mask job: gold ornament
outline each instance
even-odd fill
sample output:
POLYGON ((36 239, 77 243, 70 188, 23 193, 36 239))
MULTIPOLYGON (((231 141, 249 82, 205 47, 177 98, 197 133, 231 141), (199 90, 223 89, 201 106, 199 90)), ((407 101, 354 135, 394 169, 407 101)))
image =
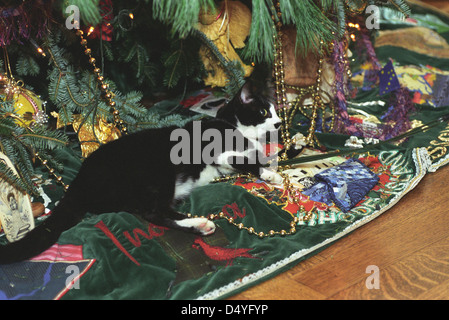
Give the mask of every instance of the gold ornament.
MULTIPOLYGON (((249 76, 254 68, 243 63, 243 62, 233 48, 243 48, 245 45, 244 41, 249 34, 251 23, 251 11, 242 3, 238 1, 231 1, 225 0, 220 3, 217 10, 213 12, 206 12, 204 11, 200 13, 199 22, 196 27, 200 31, 206 35, 214 44, 223 56, 229 61, 238 61, 243 68, 245 77, 249 76)), ((215 87, 224 87, 228 79, 224 70, 220 63, 208 47, 203 45, 200 49, 199 53, 208 74, 204 81, 205 85, 215 87)))
POLYGON ((43 102, 37 94, 23 87, 23 81, 17 81, 13 78, 9 77, 5 74, 0 74, 0 94, 5 96, 5 101, 13 101, 14 107, 14 111, 18 117, 15 117, 15 121, 19 126, 28 127, 35 123, 40 125, 45 124, 48 120, 45 111, 45 102, 43 102))
MULTIPOLYGON (((73 122, 65 124, 67 125, 71 124, 76 132, 77 132, 81 147, 82 155, 83 157, 87 157, 93 152, 98 149, 101 144, 105 144, 114 140, 118 139, 121 135, 120 129, 116 128, 114 124, 108 122, 101 117, 97 119, 97 123, 94 125, 84 123, 84 119, 83 116, 78 114, 73 116, 73 122)), ((57 119, 57 128, 60 128, 66 125, 59 120, 59 113, 53 112, 50 114, 57 119)))

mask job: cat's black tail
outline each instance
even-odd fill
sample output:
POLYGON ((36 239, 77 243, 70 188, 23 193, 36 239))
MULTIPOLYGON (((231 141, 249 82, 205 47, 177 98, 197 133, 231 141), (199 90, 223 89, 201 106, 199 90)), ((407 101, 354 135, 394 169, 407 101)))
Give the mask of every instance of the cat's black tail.
POLYGON ((29 259, 41 253, 53 245, 58 239, 62 232, 70 228, 79 222, 84 215, 84 213, 75 211, 75 207, 68 204, 63 198, 58 205, 53 209, 51 215, 39 225, 29 232, 23 238, 19 240, 0 247, 0 264, 8 264, 18 262, 29 259))

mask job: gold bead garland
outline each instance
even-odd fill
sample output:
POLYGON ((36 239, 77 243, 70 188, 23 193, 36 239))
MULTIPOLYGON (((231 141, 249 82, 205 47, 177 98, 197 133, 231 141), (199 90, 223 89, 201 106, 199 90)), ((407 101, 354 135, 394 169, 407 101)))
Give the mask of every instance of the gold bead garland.
MULTIPOLYGON (((283 236, 292 235, 296 233, 296 225, 301 221, 305 222, 310 220, 313 215, 313 211, 305 212, 305 211, 304 206, 300 205, 300 209, 305 213, 303 217, 293 217, 290 223, 288 231, 284 229, 277 231, 271 230, 267 233, 263 232, 256 232, 255 227, 246 227, 243 223, 239 223, 235 222, 233 218, 226 216, 222 211, 218 214, 211 214, 207 217, 199 216, 203 218, 207 218, 210 220, 220 219, 224 219, 236 227, 240 230, 246 230, 249 234, 256 235, 262 239, 268 237, 273 237, 277 235, 283 236)), ((278 172, 283 178, 284 186, 284 190, 288 193, 289 197, 295 204, 299 204, 299 200, 295 195, 294 188, 289 179, 288 175, 282 172, 278 172)), ((213 182, 224 182, 228 181, 232 179, 241 178, 254 178, 254 176, 250 174, 237 174, 232 176, 230 175, 225 176, 214 179, 213 182)), ((189 213, 187 216, 190 217, 200 217, 197 215, 193 215, 189 213)))
MULTIPOLYGON (((320 92, 321 78, 324 59, 323 56, 324 41, 320 41, 320 56, 316 84, 302 88, 289 86, 285 82, 284 59, 282 41, 282 24, 281 20, 282 14, 280 10, 280 4, 278 0, 276 5, 272 5, 272 19, 274 23, 273 28, 276 29, 276 34, 274 37, 274 45, 275 49, 274 58, 274 66, 273 71, 275 79, 276 98, 279 116, 282 120, 281 131, 281 137, 283 141, 285 149, 281 157, 284 161, 287 157, 286 153, 294 142, 290 137, 289 129, 294 116, 298 110, 310 120, 310 124, 306 141, 307 145, 321 145, 315 134, 318 114, 318 110, 322 110, 323 118, 322 126, 324 132, 325 126, 324 120, 325 116, 325 105, 321 97, 320 92), (296 89, 299 93, 298 97, 293 101, 289 102, 286 95, 286 88, 296 89), (301 105, 305 95, 311 95, 312 98, 311 113, 307 114, 306 107, 301 105)), ((333 129, 335 118, 335 108, 331 102, 332 119, 329 131, 333 129)))
POLYGON ((238 223, 234 221, 234 218, 228 217, 222 212, 218 214, 211 214, 207 217, 203 216, 193 215, 189 213, 187 216, 189 218, 196 218, 200 217, 202 218, 206 218, 210 220, 223 219, 227 220, 228 222, 236 227, 240 230, 246 230, 249 234, 257 236, 262 239, 268 237, 273 237, 277 235, 283 236, 292 235, 296 233, 296 226, 300 220, 304 220, 297 217, 294 217, 290 223, 288 230, 283 229, 279 231, 271 230, 267 232, 261 232, 256 231, 254 227, 247 227, 242 223, 238 223))
POLYGON ((96 59, 92 55, 91 49, 87 45, 87 39, 84 38, 84 34, 82 30, 78 29, 76 33, 81 39, 80 43, 84 48, 84 53, 89 57, 89 63, 93 66, 93 71, 96 75, 100 90, 102 91, 102 96, 103 98, 111 109, 110 110, 113 116, 113 120, 114 124, 122 133, 127 134, 128 132, 125 122, 121 119, 119 110, 116 107, 116 102, 112 99, 114 99, 114 93, 109 90, 109 85, 104 81, 104 77, 101 73, 101 69, 96 66, 96 59))
POLYGON ((287 160, 287 152, 290 148, 292 144, 290 137, 288 122, 290 105, 287 101, 285 82, 285 77, 284 62, 282 40, 282 29, 281 31, 282 24, 280 20, 281 16, 280 5, 278 1, 276 8, 272 5, 272 19, 274 23, 273 28, 275 29, 274 44, 275 51, 274 52, 274 68, 273 72, 275 79, 275 93, 279 116, 282 122, 281 127, 281 137, 284 144, 284 151, 281 155, 282 160, 287 160), (277 19, 274 14, 276 13, 277 19))
MULTIPOLYGON (((290 116, 288 120, 287 128, 291 127, 294 115, 298 111, 310 120, 310 124, 306 141, 308 145, 315 143, 319 146, 322 146, 315 134, 318 111, 322 110, 322 131, 326 133, 325 120, 324 122, 325 117, 326 107, 322 99, 320 92, 321 76, 324 59, 320 57, 317 73, 316 83, 317 84, 305 87, 287 86, 287 88, 295 89, 298 93, 298 95, 291 103, 290 116), (308 107, 301 105, 307 95, 312 97, 312 105, 308 107), (310 112, 306 109, 311 109, 311 114, 310 112)), ((330 99, 331 121, 328 131, 332 131, 335 123, 335 106, 330 99)), ((324 45, 322 41, 320 45, 324 45)))
POLYGON ((65 184, 63 181, 62 176, 60 176, 55 173, 55 169, 50 167, 48 164, 48 160, 42 158, 40 154, 37 152, 34 153, 35 158, 39 159, 40 162, 46 167, 49 172, 54 178, 56 181, 57 182, 63 186, 64 191, 67 191, 69 187, 69 185, 65 184))

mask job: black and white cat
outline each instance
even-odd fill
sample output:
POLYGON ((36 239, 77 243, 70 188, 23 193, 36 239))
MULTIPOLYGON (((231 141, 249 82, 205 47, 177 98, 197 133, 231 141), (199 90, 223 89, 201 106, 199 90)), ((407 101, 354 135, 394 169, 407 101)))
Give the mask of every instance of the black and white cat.
MULTIPOLYGON (((44 251, 57 241, 62 232, 76 225, 87 212, 95 214, 123 211, 138 215, 157 225, 209 235, 215 231, 215 223, 204 218, 188 218, 174 209, 176 202, 189 196, 194 188, 207 184, 220 175, 238 172, 251 173, 257 176, 261 174, 261 160, 263 135, 278 129, 281 124, 271 100, 272 92, 249 80, 234 98, 218 111, 216 118, 201 121, 200 125, 202 135, 210 128, 224 136, 232 132, 235 136, 235 140, 243 139, 243 145, 238 148, 222 142, 222 152, 217 152, 216 148, 208 154, 214 161, 180 161, 174 156, 187 156, 173 151, 181 143, 173 134, 177 127, 144 130, 121 138, 102 146, 85 160, 78 173, 64 196, 53 210, 50 216, 22 239, 0 247, 0 263, 5 264, 24 260, 32 257, 44 251)), ((194 129, 198 130, 198 123, 191 122, 181 129, 194 138, 194 129)), ((272 179, 277 177, 270 170, 262 171, 262 179, 272 179)), ((201 139, 201 153, 207 146, 209 141, 201 139)), ((191 139, 187 143, 193 148, 198 141, 191 139)), ((191 160, 199 155, 190 152, 189 156, 191 160)))

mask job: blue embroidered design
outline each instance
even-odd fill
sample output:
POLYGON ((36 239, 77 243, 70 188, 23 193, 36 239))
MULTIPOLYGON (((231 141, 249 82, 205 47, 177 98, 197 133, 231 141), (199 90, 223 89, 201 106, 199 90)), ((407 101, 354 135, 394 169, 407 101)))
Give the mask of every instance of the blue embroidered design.
POLYGON ((379 73, 379 89, 380 95, 384 95, 388 93, 396 90, 400 88, 401 87, 399 81, 395 72, 394 67, 391 60, 388 61, 388 62, 379 73))
POLYGON ((333 203, 340 208, 343 212, 347 212, 363 199, 368 192, 378 183, 379 177, 357 159, 350 159, 345 162, 337 166, 325 170, 315 175, 318 182, 310 188, 302 192, 304 194, 310 197, 311 200, 325 203, 329 205, 333 203))

